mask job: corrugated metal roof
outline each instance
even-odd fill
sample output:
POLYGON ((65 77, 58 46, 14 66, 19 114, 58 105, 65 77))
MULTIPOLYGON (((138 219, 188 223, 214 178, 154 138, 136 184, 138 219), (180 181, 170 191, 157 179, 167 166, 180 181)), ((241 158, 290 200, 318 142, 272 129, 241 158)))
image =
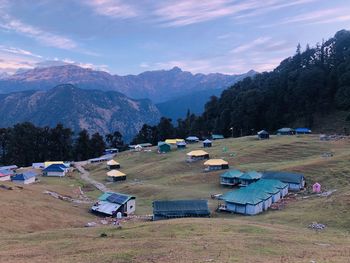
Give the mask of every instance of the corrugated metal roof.
POLYGON ((221 159, 209 159, 211 160, 207 160, 204 164, 204 165, 211 166, 226 165, 228 164, 228 162, 221 159))
POLYGON ((50 165, 43 170, 43 172, 63 172, 68 168, 63 164, 52 164, 50 165))
POLYGON ((210 212, 208 206, 208 200, 174 200, 170 201, 162 200, 160 201, 153 201, 153 212, 155 215, 167 217, 171 217, 192 216, 209 216, 210 212))
POLYGON ((229 171, 228 171, 220 175, 220 177, 225 178, 239 178, 242 174, 243 176, 243 172, 242 172, 238 170, 231 170, 229 171))
POLYGON ((263 172, 262 179, 275 179, 285 183, 290 183, 301 184, 304 179, 304 175, 302 174, 287 172, 265 171, 267 172, 263 172))
POLYGON ((37 173, 36 173, 32 171, 27 171, 29 172, 25 172, 18 174, 17 174, 11 177, 11 180, 17 180, 22 181, 27 180, 33 177, 37 176, 37 173))
POLYGON ((107 176, 112 177, 117 177, 123 176, 127 175, 117 170, 112 170, 108 172, 107 171, 107 176))
POLYGON ((196 150, 192 151, 186 154, 189 156, 193 156, 197 157, 201 156, 208 155, 208 153, 202 150, 196 150))
POLYGON ((108 202, 109 201, 99 201, 97 204, 93 205, 91 209, 94 211, 101 213, 103 213, 109 215, 113 215, 121 206, 120 204, 108 202))

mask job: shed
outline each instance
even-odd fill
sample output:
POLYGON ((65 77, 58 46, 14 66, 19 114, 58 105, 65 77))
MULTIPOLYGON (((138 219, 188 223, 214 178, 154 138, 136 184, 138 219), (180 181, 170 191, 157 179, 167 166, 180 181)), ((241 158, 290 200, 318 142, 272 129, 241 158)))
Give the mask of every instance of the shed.
POLYGON ((199 142, 199 138, 195 136, 190 136, 185 139, 186 141, 186 142, 190 143, 194 143, 199 142))
POLYGON ((207 139, 203 141, 203 147, 205 148, 212 147, 212 141, 208 139, 207 139))
POLYGON ((305 179, 303 174, 287 172, 265 171, 267 172, 263 172, 262 179, 275 179, 287 184, 288 184, 288 189, 292 191, 299 191, 305 187, 305 179))
POLYGON ((112 159, 112 160, 107 161, 107 168, 111 170, 114 169, 119 169, 120 167, 120 163, 119 163, 112 159))
POLYGON ((211 138, 213 139, 211 140, 215 140, 224 139, 224 136, 220 134, 212 134, 211 138))
POLYGON ((170 201, 153 201, 153 220, 169 219, 173 218, 194 217, 210 217, 210 212, 208 206, 208 200, 174 200, 170 201))
POLYGON ((224 169, 228 169, 229 167, 228 162, 221 159, 209 159, 203 164, 206 166, 205 171, 211 171, 224 169))
POLYGON ((296 128, 295 130, 296 134, 311 134, 312 131, 310 129, 306 128, 296 128))
POLYGON ((192 151, 186 154, 187 156, 187 157, 186 161, 188 162, 192 162, 200 160, 209 159, 209 154, 206 152, 202 150, 195 150, 193 151, 192 151))
POLYGON ((295 130, 291 128, 282 128, 278 130, 277 131, 277 135, 293 135, 295 134, 295 130))
POLYGON ((254 171, 248 171, 243 174, 238 178, 238 182, 242 185, 245 186, 257 181, 258 180, 262 177, 262 174, 258 172, 254 171))
POLYGON ((61 177, 65 176, 68 171, 68 169, 65 165, 61 164, 51 164, 50 166, 46 167, 43 171, 43 176, 61 177))
POLYGON ((180 142, 176 143, 177 147, 177 149, 185 149, 186 147, 186 142, 182 141, 184 142, 180 142))
POLYGON ((13 176, 13 171, 9 170, 0 170, 0 181, 10 181, 11 179, 12 174, 13 176))
POLYGON ((31 184, 31 183, 35 182, 37 174, 38 173, 36 173, 32 171, 27 171, 29 172, 25 172, 17 174, 11 177, 11 181, 15 183, 27 184, 31 184))
POLYGON ((120 181, 125 181, 126 179, 126 174, 123 173, 117 170, 112 170, 108 172, 107 173, 107 178, 108 180, 113 182, 120 181))
POLYGON ((220 184, 223 185, 233 186, 238 184, 239 182, 239 178, 242 174, 243 176, 243 172, 242 172, 238 170, 230 170, 220 175, 220 184))
POLYGON ((122 213, 125 216, 132 214, 135 212, 135 206, 136 204, 135 199, 137 199, 133 196, 114 192, 106 192, 99 197, 97 202, 91 207, 91 211, 100 214, 102 214, 110 216, 116 216, 118 212, 122 213))
POLYGON ((158 153, 166 153, 171 151, 171 145, 167 143, 163 142, 158 142, 158 153))
POLYGON ((261 140, 265 139, 269 139, 269 134, 266 130, 262 130, 257 133, 258 139, 262 139, 261 140))

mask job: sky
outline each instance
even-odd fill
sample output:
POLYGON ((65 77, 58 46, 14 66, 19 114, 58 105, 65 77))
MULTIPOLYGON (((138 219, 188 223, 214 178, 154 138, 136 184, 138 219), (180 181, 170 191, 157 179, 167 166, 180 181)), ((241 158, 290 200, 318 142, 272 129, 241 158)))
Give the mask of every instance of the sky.
POLYGON ((252 69, 260 72, 273 70, 281 60, 294 54, 298 43, 304 48, 308 42, 311 46, 333 36, 340 29, 350 29, 350 0, 168 0, 5 0, 0 0, 0 71, 12 74, 19 69, 27 69, 42 65, 51 65, 63 62, 104 71, 119 75, 136 74, 150 70, 169 69, 175 66, 194 73, 216 73, 237 74, 246 72, 252 69))

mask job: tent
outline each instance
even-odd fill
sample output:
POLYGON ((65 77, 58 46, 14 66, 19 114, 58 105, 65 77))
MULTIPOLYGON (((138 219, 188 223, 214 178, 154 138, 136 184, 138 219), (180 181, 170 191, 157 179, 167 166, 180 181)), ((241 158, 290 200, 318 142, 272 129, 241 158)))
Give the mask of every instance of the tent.
POLYGON ((206 152, 202 150, 196 150, 192 151, 186 154, 187 156, 187 160, 188 162, 192 162, 200 160, 209 159, 209 154, 206 152))
POLYGON ((186 142, 190 143, 194 143, 199 142, 199 138, 195 136, 190 136, 185 139, 186 141, 186 142))
POLYGON ((213 139, 211 140, 215 140, 224 139, 224 136, 220 134, 212 134, 211 138, 213 139))
POLYGON ((163 142, 158 142, 158 152, 161 153, 166 153, 171 151, 171 145, 167 143, 163 142))
POLYGON ((117 170, 112 170, 108 172, 107 173, 107 179, 110 181, 116 182, 117 181, 122 181, 126 180, 126 174, 123 173, 117 170))
POLYGON ((120 163, 119 163, 112 159, 112 160, 107 161, 107 165, 108 169, 112 170, 113 169, 119 169, 120 167, 120 163))
POLYGON ((221 159, 209 159, 203 164, 206 166, 205 171, 211 171, 215 170, 228 169, 229 167, 228 162, 221 159))
POLYGON ((295 130, 296 134, 311 134, 311 130, 307 128, 296 128, 295 130))
POLYGON ((295 130, 291 128, 282 128, 277 131, 277 135, 293 135, 295 134, 295 130))
POLYGON ((208 206, 208 200, 174 200, 170 201, 153 201, 153 220, 169 219, 173 218, 192 217, 210 217, 210 212, 208 206))
POLYGON ((269 139, 269 134, 266 130, 262 130, 257 133, 259 139, 269 139))
POLYGON ((203 141, 203 147, 205 148, 212 147, 212 141, 208 139, 204 140, 206 141, 203 141))

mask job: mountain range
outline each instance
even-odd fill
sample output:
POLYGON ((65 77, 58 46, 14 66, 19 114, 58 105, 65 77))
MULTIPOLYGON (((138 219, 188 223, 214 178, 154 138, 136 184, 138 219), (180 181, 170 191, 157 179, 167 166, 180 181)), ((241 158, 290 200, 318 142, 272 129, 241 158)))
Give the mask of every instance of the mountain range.
POLYGON ((130 140, 139 130, 144 123, 153 124, 157 123, 161 115, 158 110, 149 99, 137 100, 131 99, 121 93, 114 91, 86 90, 78 88, 70 84, 56 86, 55 88, 44 91, 24 91, 5 94, 0 94, 0 121, 1 127, 8 127, 20 122, 30 121, 34 124, 41 126, 54 126, 58 123, 61 123, 77 132, 82 129, 86 129, 91 133, 98 132, 102 134, 106 134, 113 131, 120 131, 123 135, 126 141, 130 140))
POLYGON ((146 98, 150 99, 155 103, 159 103, 197 91, 224 88, 228 87, 246 76, 255 73, 252 71, 246 74, 236 75, 227 75, 218 73, 206 74, 193 74, 176 67, 170 70, 147 71, 137 75, 125 75, 127 76, 112 75, 103 71, 98 71, 87 68, 83 68, 72 64, 47 67, 39 67, 12 75, 0 80, 0 93, 7 93, 15 91, 34 90, 47 90, 61 84, 72 84, 83 89, 96 89, 105 91, 110 90, 120 92, 133 99, 142 99, 146 98))

